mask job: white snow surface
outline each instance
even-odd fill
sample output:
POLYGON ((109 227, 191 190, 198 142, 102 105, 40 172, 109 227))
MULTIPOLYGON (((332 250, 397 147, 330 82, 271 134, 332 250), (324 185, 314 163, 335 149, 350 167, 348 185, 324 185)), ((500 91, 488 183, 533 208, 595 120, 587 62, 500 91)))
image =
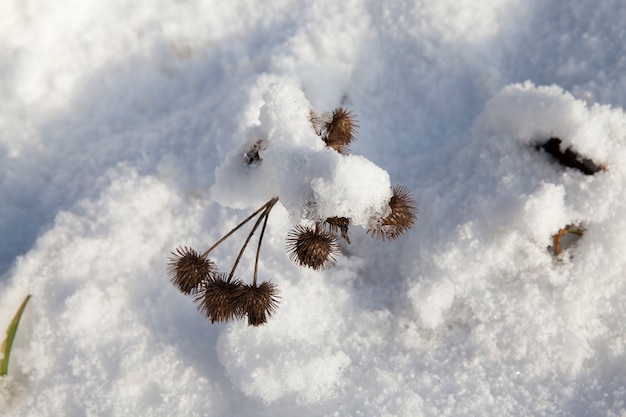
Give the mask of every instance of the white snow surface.
MULTIPOLYGON (((4 331, 26 294, 32 295, 17 332, 7 377, 0 378, 0 416, 580 416, 624 416, 626 412, 626 78, 626 2, 615 0, 374 1, 364 0, 302 2, 271 0, 256 6, 247 1, 26 1, 9 0, 0 14, 0 327, 4 331), (213 325, 170 282, 166 269, 171 250, 182 245, 203 251, 275 194, 282 200, 271 213, 261 252, 259 277, 277 284, 281 297, 278 312, 262 327, 248 327, 245 321, 213 325), (351 216, 350 240, 334 268, 320 272, 299 268, 285 254, 285 237, 292 224, 331 215, 351 216), (414 192, 420 208, 416 226, 392 242, 377 241, 365 233, 373 213, 383 215, 392 184, 401 184, 414 192), (343 105, 356 113, 361 128, 348 157, 325 147, 308 122, 309 110, 328 111, 343 105), (561 165, 538 146, 552 137, 604 168, 593 176, 561 165), (569 224, 583 229, 582 238, 570 238, 559 257, 552 254, 552 236, 569 224), (241 157, 260 137, 266 141, 259 164, 246 165, 241 157)), ((215 250, 213 259, 226 270, 231 266, 247 233, 242 229, 215 250)), ((254 258, 246 253, 237 272, 244 280, 251 278, 254 258)))
POLYGON ((212 189, 212 198, 224 206, 253 208, 260 201, 276 196, 287 211, 292 222, 321 221, 331 217, 349 217, 352 224, 366 228, 374 228, 379 221, 390 214, 389 202, 392 196, 392 188, 388 173, 364 157, 356 155, 343 155, 325 145, 315 132, 311 122, 311 105, 306 100, 300 87, 291 83, 271 84, 264 98, 264 104, 260 110, 260 125, 253 125, 246 134, 252 139, 228 155, 223 165, 218 168, 216 182, 212 189), (257 149, 259 160, 251 163, 248 159, 251 149, 257 149))

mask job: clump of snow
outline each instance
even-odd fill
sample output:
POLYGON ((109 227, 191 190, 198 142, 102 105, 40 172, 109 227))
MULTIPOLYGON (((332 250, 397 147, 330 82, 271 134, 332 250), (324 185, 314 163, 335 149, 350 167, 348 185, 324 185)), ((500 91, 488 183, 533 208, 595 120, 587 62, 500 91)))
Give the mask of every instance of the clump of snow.
POLYGON ((155 338, 151 327, 163 325, 164 337, 176 324, 177 309, 157 307, 170 288, 152 271, 152 266, 164 267, 165 260, 149 248, 164 248, 163 224, 177 223, 181 231, 194 227, 193 214, 198 206, 190 203, 187 207, 158 180, 141 176, 131 169, 121 168, 107 175, 110 183, 97 202, 82 201, 74 212, 60 212, 51 230, 41 236, 29 256, 19 259, 13 277, 18 286, 5 293, 10 296, 26 290, 33 295, 18 330, 11 367, 17 376, 16 397, 9 399, 18 409, 34 415, 65 414, 69 410, 91 410, 95 413, 119 415, 146 412, 153 414, 170 413, 169 397, 195 399, 180 402, 175 406, 182 415, 197 411, 204 390, 211 389, 211 382, 198 374, 191 365, 177 360, 178 349, 164 339, 155 338), (71 376, 75 383, 62 382, 64 375, 71 376), (102 401, 103 395, 116 401, 102 401), (31 391, 39 391, 41 395, 33 396, 31 391))
POLYGON ((264 105, 260 108, 259 124, 250 127, 246 133, 249 138, 243 146, 230 153, 216 174, 216 184, 211 188, 213 198, 222 204, 231 207, 252 207, 274 196, 278 196, 281 203, 286 208, 293 223, 298 223, 302 220, 322 221, 330 217, 348 217, 353 224, 368 228, 390 213, 389 204, 392 194, 390 179, 387 172, 362 156, 354 155, 342 155, 327 147, 315 131, 310 120, 312 108, 301 89, 294 83, 272 84, 264 97, 264 105), (258 151, 259 160, 250 163, 247 156, 258 141, 263 142, 258 151))
POLYGON ((311 181, 315 201, 314 212, 315 218, 325 218, 337 216, 350 218, 354 224, 366 227, 374 226, 376 220, 386 217, 390 212, 388 204, 391 197, 391 191, 389 175, 382 169, 363 157, 356 155, 349 155, 341 158, 339 162, 335 167, 330 178, 318 177, 311 181))
MULTIPOLYGON (((462 345, 464 353, 476 349, 486 356, 484 373, 497 366, 513 376, 504 378, 509 384, 519 375, 523 378, 558 379, 552 386, 577 386, 586 384, 579 379, 589 371, 585 368, 607 354, 612 357, 622 355, 622 341, 600 354, 595 347, 623 337, 609 322, 625 313, 621 307, 624 284, 620 276, 625 261, 612 249, 626 244, 625 235, 613 231, 622 227, 626 206, 622 166, 626 163, 626 118, 621 110, 597 105, 591 106, 556 87, 539 87, 527 83, 506 87, 489 101, 474 125, 472 138, 453 162, 466 175, 446 185, 447 193, 440 197, 439 192, 422 195, 437 207, 441 198, 447 199, 447 207, 462 207, 464 210, 423 213, 438 225, 422 224, 422 232, 438 238, 428 245, 419 236, 423 249, 419 264, 411 261, 408 298, 422 327, 462 345), (591 176, 563 166, 534 145, 551 137, 558 137, 584 155, 596 159, 608 168, 591 176), (585 229, 582 238, 556 258, 550 248, 553 235, 571 223, 585 229), (457 213, 459 221, 441 228, 452 213, 457 213)), ((520 380, 525 390, 532 389, 520 380)))
POLYGON ((565 188, 560 184, 556 184, 546 183, 539 187, 535 193, 527 198, 525 205, 524 203, 522 218, 531 238, 539 242, 545 242, 547 236, 554 235, 561 228, 571 223, 578 223, 577 215, 571 212, 572 208, 566 207, 565 202, 565 188))
MULTIPOLYGON (((626 126, 623 109, 613 109, 609 106, 596 104, 590 106, 584 101, 578 100, 558 86, 536 86, 530 82, 508 86, 487 102, 485 111, 476 126, 482 133, 490 135, 507 134, 525 143, 533 145, 542 143, 553 137, 561 139, 562 150, 571 147, 581 154, 601 164, 609 164, 619 161, 623 143, 620 136, 626 126)), ((621 164, 615 163, 614 169, 621 169, 621 164)))

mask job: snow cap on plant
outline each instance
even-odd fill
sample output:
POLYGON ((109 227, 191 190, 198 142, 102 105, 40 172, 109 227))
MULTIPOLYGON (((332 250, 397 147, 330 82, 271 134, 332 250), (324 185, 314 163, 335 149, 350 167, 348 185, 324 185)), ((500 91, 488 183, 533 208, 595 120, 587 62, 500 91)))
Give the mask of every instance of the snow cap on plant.
POLYGON ((327 113, 314 111, 324 120, 317 130, 311 121, 312 107, 299 86, 291 83, 272 84, 263 96, 263 103, 258 112, 258 119, 249 126, 236 134, 242 145, 230 153, 216 172, 216 180, 211 189, 211 198, 224 206, 240 209, 249 209, 271 196, 279 196, 281 205, 286 209, 291 224, 299 224, 302 220, 318 222, 334 216, 349 218, 353 226, 360 226, 367 229, 372 221, 388 214, 392 184, 388 173, 366 158, 358 155, 343 155, 327 145, 322 136, 346 145, 353 142, 356 135, 356 120, 353 112, 343 108, 334 112, 327 113), (261 138, 263 147, 256 145, 261 138), (253 160, 251 165, 245 160, 253 160))
POLYGON ((400 186, 392 187, 388 173, 364 157, 349 154, 349 145, 355 140, 359 125, 353 111, 341 106, 330 112, 318 112, 312 110, 301 89, 293 84, 275 84, 265 93, 257 124, 249 127, 244 134, 244 145, 230 154, 216 173, 216 182, 211 189, 213 199, 227 206, 241 208, 256 205, 259 199, 274 196, 201 255, 187 248, 179 249, 169 268, 172 280, 183 293, 199 292, 196 301, 201 312, 213 322, 248 317, 248 324, 254 326, 264 324, 276 311, 278 304, 278 290, 275 284, 267 282, 257 283, 260 248, 271 209, 279 201, 287 211, 294 228, 286 236, 286 251, 291 260, 300 266, 320 270, 333 267, 340 253, 338 234, 350 245, 349 226, 361 226, 375 237, 384 240, 395 239, 415 224, 418 204, 407 188, 400 186), (214 264, 204 258, 218 245, 256 216, 257 220, 240 250, 229 275, 217 274, 214 264), (261 223, 252 283, 247 285, 233 276, 251 238, 261 223))

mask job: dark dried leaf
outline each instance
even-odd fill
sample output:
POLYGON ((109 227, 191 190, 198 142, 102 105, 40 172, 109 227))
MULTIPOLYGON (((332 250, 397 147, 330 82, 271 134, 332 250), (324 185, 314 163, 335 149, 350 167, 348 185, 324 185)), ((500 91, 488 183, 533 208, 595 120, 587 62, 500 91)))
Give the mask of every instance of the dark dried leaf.
POLYGON ((329 231, 333 233, 341 232, 341 235, 349 245, 350 241, 348 234, 348 230, 351 222, 349 218, 345 217, 340 217, 334 216, 336 217, 330 217, 325 220, 325 224, 329 231))

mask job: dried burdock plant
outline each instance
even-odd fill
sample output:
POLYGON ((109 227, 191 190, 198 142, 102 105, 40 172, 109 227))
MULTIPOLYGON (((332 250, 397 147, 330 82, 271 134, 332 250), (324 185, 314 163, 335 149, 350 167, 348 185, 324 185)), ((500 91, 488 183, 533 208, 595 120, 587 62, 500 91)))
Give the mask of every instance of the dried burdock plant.
POLYGON ((172 283, 184 294, 190 294, 194 293, 202 282, 210 278, 217 273, 217 268, 214 262, 201 255, 193 249, 186 247, 180 247, 173 251, 168 266, 168 272, 171 277, 172 283))
POLYGON ((356 138, 358 132, 359 124, 353 112, 342 107, 339 107, 330 114, 318 114, 313 111, 310 112, 310 120, 313 127, 316 132, 322 139, 328 147, 332 148, 343 155, 349 154, 349 146, 356 138))
POLYGON ((392 195, 389 204, 391 212, 388 216, 382 219, 377 227, 369 229, 368 232, 377 239, 386 240, 391 240, 395 239, 401 235, 407 230, 411 228, 415 223, 418 211, 417 204, 411 192, 406 187, 399 185, 394 185, 392 195))
MULTIPOLYGON (((199 311, 213 323, 247 318, 249 326, 258 326, 267 322, 277 310, 280 298, 277 286, 269 281, 257 283, 260 251, 270 212, 278 201, 278 197, 274 197, 261 206, 204 252, 200 253, 186 246, 179 247, 173 252, 167 267, 172 282, 183 294, 192 295, 199 311), (240 249, 229 272, 220 272, 214 262, 208 257, 217 247, 251 220, 255 221, 240 249), (235 277, 235 273, 254 235, 260 227, 251 284, 235 277)), ((331 201, 337 195, 325 193, 313 193, 314 198, 307 197, 299 215, 307 223, 295 225, 287 235, 285 249, 290 259, 299 266, 319 271, 332 267, 340 254, 339 235, 350 245, 349 230, 353 224, 369 227, 367 232, 378 239, 385 240, 395 239, 416 224, 417 204, 413 196, 407 188, 397 185, 392 188, 388 207, 380 207, 380 198, 374 196, 370 204, 350 204, 350 198, 361 198, 362 184, 351 180, 349 184, 342 184, 342 189, 358 188, 358 193, 340 202, 331 201), (318 207, 332 207, 336 203, 336 213, 320 211, 318 207), (384 213, 373 220, 371 213, 384 213)), ((327 159, 327 168, 335 171, 322 179, 339 183, 343 181, 335 175, 339 172, 358 175, 371 165, 348 155, 350 145, 355 139, 360 126, 353 112, 343 107, 338 107, 333 112, 317 113, 311 109, 309 119, 313 129, 326 145, 339 153, 323 151, 320 156, 327 159)), ((268 148, 271 129, 266 130, 259 127, 253 129, 252 141, 248 142, 240 156, 239 165, 254 166, 263 163, 263 152, 268 148)), ((304 188, 312 185, 318 174, 310 175, 303 172, 304 182, 300 184, 304 188)), ((388 195, 387 185, 376 186, 376 190, 371 190, 373 195, 388 195)), ((372 181, 376 184, 387 184, 387 179, 380 175, 384 182, 372 181)), ((288 188, 299 192, 300 186, 288 188)), ((367 200, 369 189, 362 197, 367 200)), ((302 194, 312 190, 302 189, 302 194)))
POLYGON ((288 233, 286 244, 286 249, 292 260, 299 265, 311 268, 315 270, 330 268, 336 262, 336 258, 341 251, 337 242, 337 236, 331 232, 326 230, 318 224, 313 227, 309 226, 297 225, 288 233))
POLYGON ((348 234, 348 230, 351 222, 349 218, 343 217, 333 216, 335 217, 330 217, 325 220, 324 224, 330 232, 335 233, 340 232, 343 239, 349 244, 350 240, 348 234))
POLYGON ((249 325, 256 326, 266 323, 268 319, 274 314, 278 306, 279 299, 278 292, 276 285, 268 281, 264 281, 258 286, 255 281, 252 285, 244 285, 238 289, 238 303, 243 313, 247 315, 249 325))
POLYGON ((350 111, 342 107, 340 107, 333 111, 332 120, 325 125, 325 133, 323 139, 327 146, 331 147, 340 153, 345 155, 349 153, 349 145, 355 140, 359 125, 354 114, 350 111))
POLYGON ((195 301, 198 305, 198 310, 213 322, 224 322, 229 320, 242 318, 244 314, 238 295, 240 290, 244 285, 240 279, 234 279, 225 273, 220 273, 207 278, 200 287, 195 301))
POLYGON ((258 209, 204 252, 200 254, 191 248, 181 247, 172 252, 174 256, 168 265, 168 272, 174 285, 184 294, 197 293, 195 300, 198 305, 198 309, 213 322, 223 322, 235 319, 240 319, 248 315, 250 325, 259 325, 265 323, 267 317, 274 313, 278 304, 277 290, 274 284, 264 283, 257 287, 257 279, 259 256, 263 237, 270 212, 279 199, 274 197, 258 209), (257 220, 247 237, 236 259, 229 274, 219 273, 214 263, 207 258, 212 251, 249 221, 258 216, 257 220), (235 271, 252 237, 262 222, 263 224, 257 246, 252 286, 248 286, 239 279, 234 278, 235 271))

